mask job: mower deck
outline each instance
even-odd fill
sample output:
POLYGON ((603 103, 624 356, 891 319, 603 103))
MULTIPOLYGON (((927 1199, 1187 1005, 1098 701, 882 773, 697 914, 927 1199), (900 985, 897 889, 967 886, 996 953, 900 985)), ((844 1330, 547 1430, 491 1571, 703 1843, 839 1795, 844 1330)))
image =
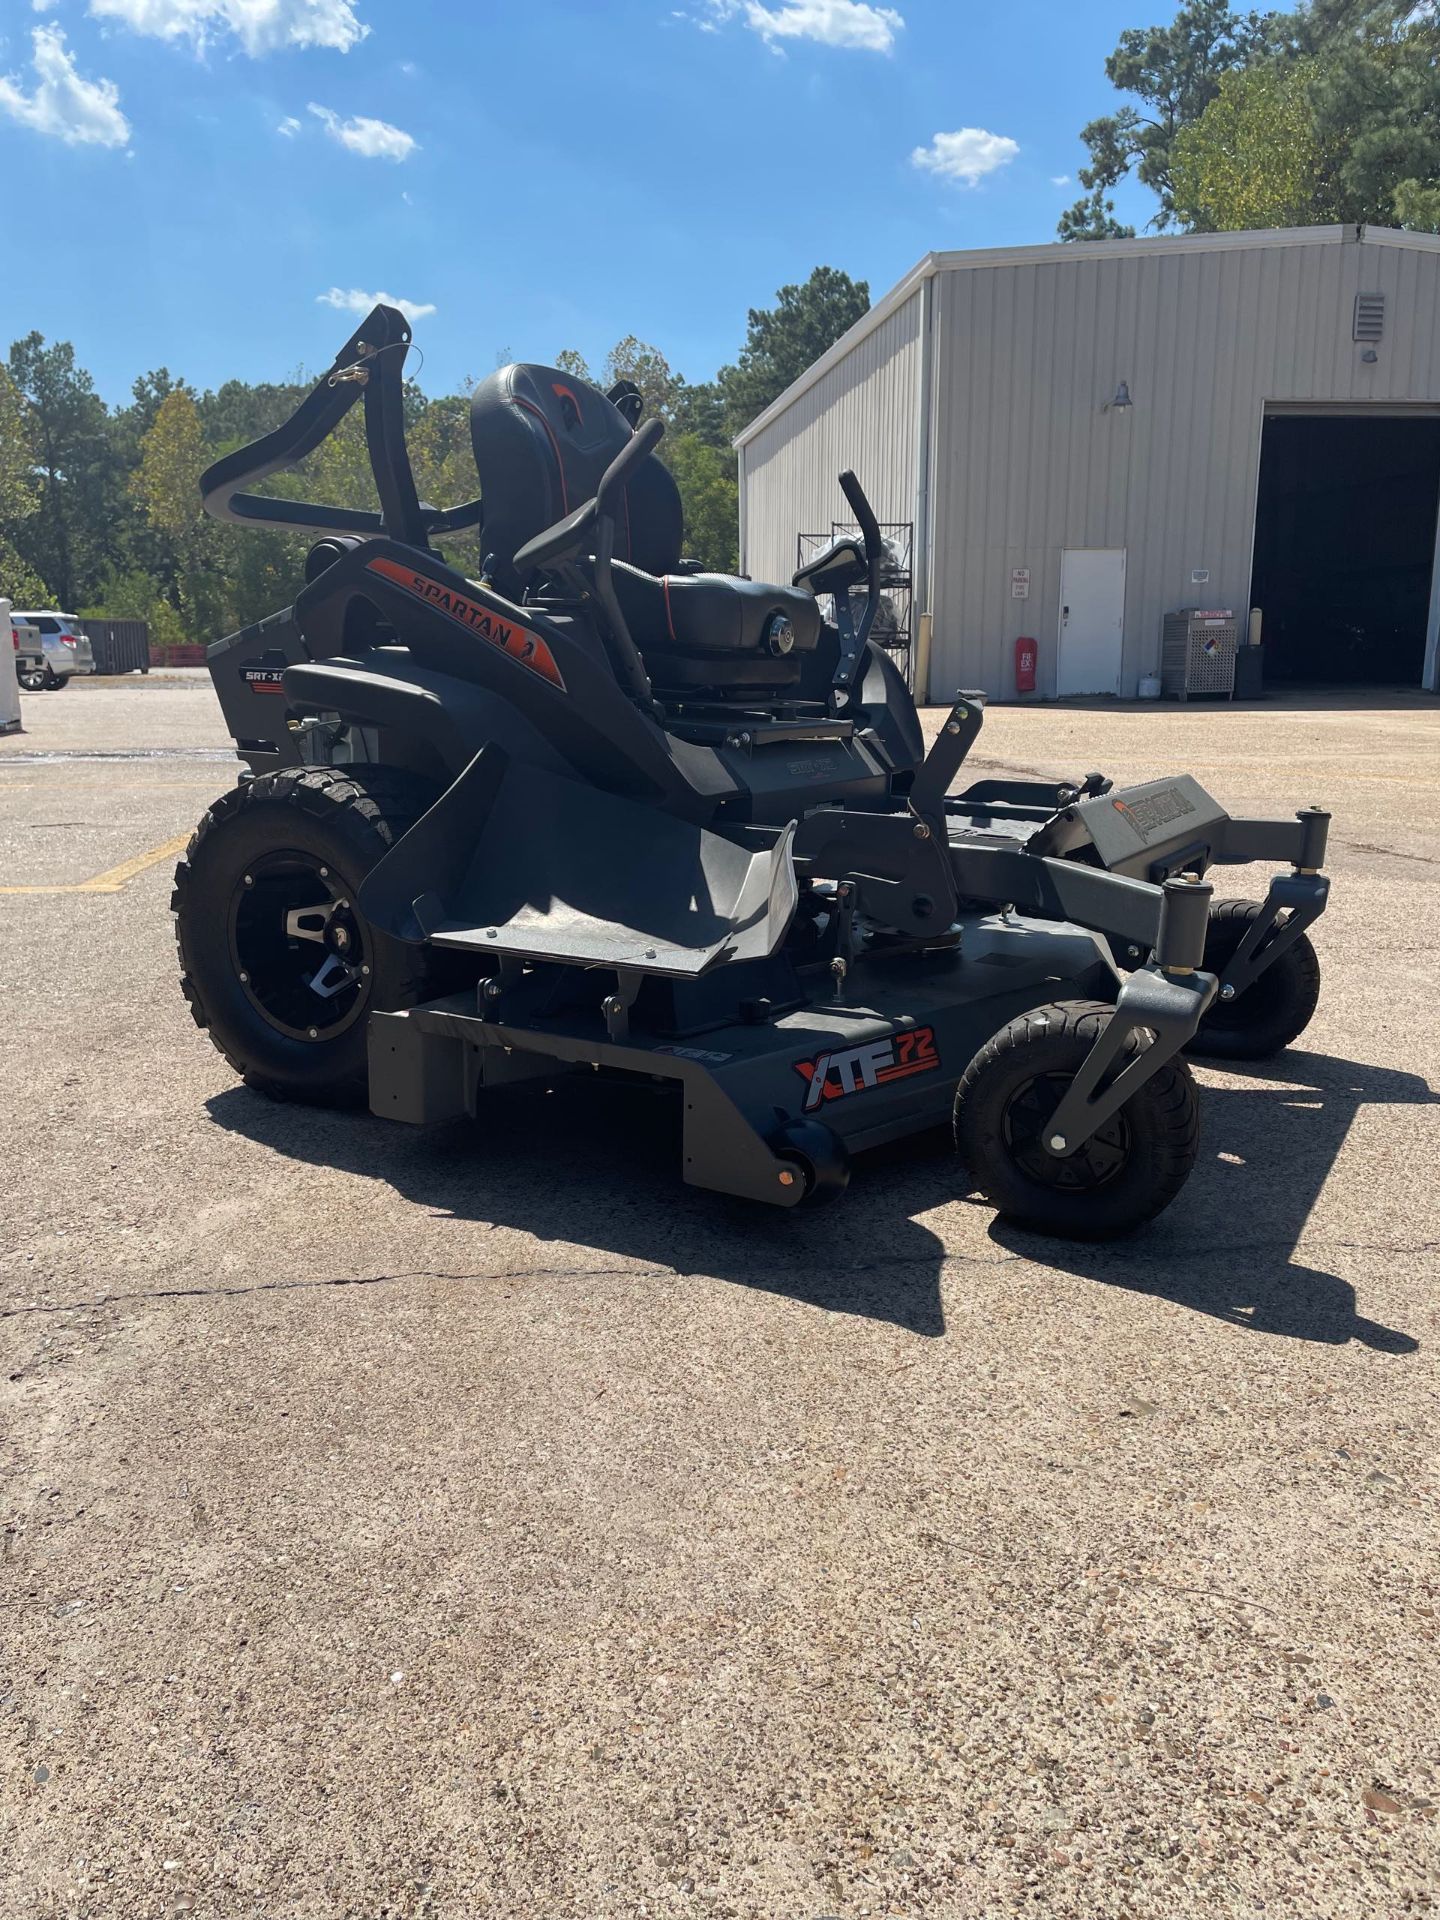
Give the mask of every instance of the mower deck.
POLYGON ((1055 998, 1115 999, 1120 982, 1102 942, 1081 928, 1062 928, 1015 913, 965 916, 955 947, 857 957, 836 998, 828 969, 814 968, 813 999, 769 1017, 716 1026, 681 1038, 632 1030, 611 1038, 614 973, 590 973, 589 1007, 546 1014, 554 972, 543 967, 401 1012, 373 1014, 370 1027, 371 1106, 379 1116, 423 1124, 476 1115, 484 1088, 585 1067, 680 1083, 685 1093, 683 1175, 693 1184, 788 1207, 805 1196, 769 1140, 792 1122, 819 1121, 849 1154, 949 1122, 957 1079, 983 1042, 1015 1015, 1055 998))

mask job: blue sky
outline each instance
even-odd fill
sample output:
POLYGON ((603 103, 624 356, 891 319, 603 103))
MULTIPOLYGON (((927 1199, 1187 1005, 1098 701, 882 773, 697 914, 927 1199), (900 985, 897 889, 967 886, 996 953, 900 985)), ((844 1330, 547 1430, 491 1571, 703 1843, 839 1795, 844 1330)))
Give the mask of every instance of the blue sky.
MULTIPOLYGON (((868 279, 876 299, 927 249, 1045 242, 1076 191, 1080 125, 1115 104, 1102 65, 1121 28, 1168 15, 1166 0, 897 0, 889 7, 858 0, 0 0, 0 349, 29 328, 72 341, 108 401, 123 401, 136 372, 163 364, 201 386, 323 368, 353 326, 345 298, 381 292, 414 305, 426 390, 451 391, 508 356, 546 360, 568 345, 598 363, 618 336, 637 332, 695 380, 736 354, 748 310, 823 262, 868 279)), ((1138 190, 1120 206, 1143 223, 1153 206, 1138 190)))

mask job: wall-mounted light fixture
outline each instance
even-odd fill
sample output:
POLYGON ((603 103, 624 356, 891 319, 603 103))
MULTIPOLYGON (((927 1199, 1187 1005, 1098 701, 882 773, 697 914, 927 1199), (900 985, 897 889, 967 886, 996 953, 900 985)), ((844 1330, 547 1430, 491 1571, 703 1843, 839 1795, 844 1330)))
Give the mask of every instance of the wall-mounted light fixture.
POLYGON ((1102 411, 1129 409, 1133 404, 1127 381, 1121 379, 1112 398, 1102 406, 1102 411))

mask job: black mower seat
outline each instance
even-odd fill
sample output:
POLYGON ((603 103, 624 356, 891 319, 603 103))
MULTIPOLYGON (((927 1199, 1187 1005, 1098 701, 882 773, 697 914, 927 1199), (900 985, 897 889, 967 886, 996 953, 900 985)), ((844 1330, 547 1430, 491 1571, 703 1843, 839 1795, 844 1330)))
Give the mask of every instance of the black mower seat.
POLYGON ((618 561, 612 570, 618 599, 633 632, 672 650, 705 654, 759 653, 777 658, 815 650, 822 625, 817 600, 802 590, 723 575, 703 573, 655 576, 618 561))
MULTIPOLYGON (((572 374, 535 364, 519 363, 501 368, 478 385, 471 402, 471 436, 484 504, 483 545, 494 563, 493 579, 502 592, 516 597, 525 587, 512 562, 520 548, 592 498, 606 469, 631 438, 631 427, 604 393, 572 374)), ((617 522, 616 557, 656 574, 675 569, 681 556, 682 512, 678 489, 668 469, 651 453, 627 481, 617 522)))
MULTIPOLYGON (((802 656, 817 649, 823 624, 818 605, 810 591, 716 575, 679 572, 683 518, 678 490, 669 470, 651 452, 629 475, 615 519, 614 587, 627 623, 654 685, 666 689, 756 690, 794 687, 802 677, 802 656)), ((629 424, 612 400, 582 379, 553 368, 519 362, 496 371, 477 387, 471 406, 472 439, 484 503, 483 542, 498 590, 517 599, 534 580, 522 549, 593 497, 606 470, 633 435, 629 424)))
POLYGON ((819 606, 809 592, 716 574, 651 574, 617 561, 612 569, 616 595, 652 681, 661 687, 784 687, 794 685, 801 676, 803 655, 816 650, 822 625, 819 606))

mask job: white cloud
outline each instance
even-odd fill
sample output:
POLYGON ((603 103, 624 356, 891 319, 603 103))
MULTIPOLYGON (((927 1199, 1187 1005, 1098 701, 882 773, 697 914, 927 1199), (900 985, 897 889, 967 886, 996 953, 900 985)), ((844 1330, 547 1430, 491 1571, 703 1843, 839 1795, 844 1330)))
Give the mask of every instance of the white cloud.
POLYGON ((976 185, 980 178, 1013 160, 1020 150, 1017 142, 1010 138, 977 128, 963 128, 952 132, 936 133, 929 147, 916 147, 911 154, 912 164, 918 168, 970 186, 976 185))
POLYGON ((365 116, 343 119, 332 110, 311 102, 308 111, 321 121, 330 137, 362 157, 386 159, 397 163, 405 161, 417 148, 418 143, 410 134, 385 121, 365 116))
POLYGON ((1067 172, 1051 177, 1051 185, 1058 187, 1062 187, 1071 184, 1071 177, 1067 172))
POLYGON ((32 0, 32 9, 39 14, 49 10, 58 4, 58 0, 32 0))
POLYGON ((413 302, 382 291, 370 292, 358 288, 344 289, 333 285, 328 291, 317 296, 317 302, 365 318, 377 303, 394 307, 408 320, 413 321, 430 316, 436 312, 434 304, 413 302))
POLYGON ((137 33, 167 40, 188 40, 198 49, 231 33, 252 58, 283 48, 325 47, 346 53, 370 32, 356 17, 354 0, 89 0, 89 12, 96 18, 115 21, 137 33))
POLYGON ((286 138, 292 138, 300 132, 302 124, 298 119, 292 116, 286 116, 278 124, 276 129, 277 133, 286 138))
POLYGON ((835 47, 889 53, 893 49, 896 32, 904 27, 903 15, 891 7, 868 4, 866 0, 778 0, 778 4, 767 5, 758 0, 707 0, 712 12, 725 20, 737 18, 771 45, 784 40, 808 40, 835 47))
POLYGON ((62 30, 56 26, 40 26, 33 31, 32 66, 36 85, 27 96, 14 76, 0 76, 0 112, 29 127, 71 145, 92 144, 122 148, 129 143, 131 128, 119 105, 118 88, 107 79, 86 80, 77 71, 62 30))

